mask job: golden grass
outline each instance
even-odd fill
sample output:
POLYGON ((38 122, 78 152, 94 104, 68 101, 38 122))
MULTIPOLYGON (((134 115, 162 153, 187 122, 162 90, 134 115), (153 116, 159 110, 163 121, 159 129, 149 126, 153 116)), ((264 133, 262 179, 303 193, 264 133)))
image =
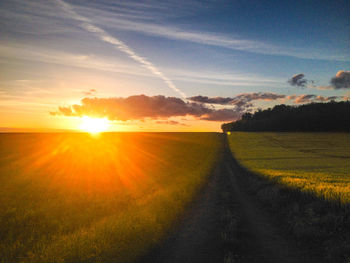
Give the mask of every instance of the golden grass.
POLYGON ((102 134, 96 138, 86 134, 0 134, 0 253, 2 262, 130 262, 146 252, 148 248, 159 241, 179 215, 198 189, 205 181, 215 161, 220 144, 219 135, 206 133, 186 134, 167 133, 163 134, 102 134))
POLYGON ((231 150, 235 157, 243 166, 256 173, 283 184, 306 192, 310 192, 322 198, 346 204, 350 203, 350 134, 342 133, 260 133, 234 132, 228 135, 231 150))

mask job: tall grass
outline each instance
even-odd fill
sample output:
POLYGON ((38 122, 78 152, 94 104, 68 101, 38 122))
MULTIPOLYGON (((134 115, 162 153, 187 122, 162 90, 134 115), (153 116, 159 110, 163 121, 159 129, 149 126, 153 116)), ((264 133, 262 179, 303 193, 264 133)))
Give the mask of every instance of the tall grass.
POLYGON ((239 162, 248 169, 269 179, 288 186, 297 189, 314 194, 323 199, 339 202, 342 204, 350 204, 350 134, 344 133, 254 133, 234 132, 228 136, 231 149, 234 155, 239 162))
POLYGON ((110 134, 93 137, 87 134, 0 134, 0 253, 2 262, 132 262, 160 240, 205 180, 213 165, 220 145, 218 135, 205 133, 195 134, 188 133, 184 134, 169 133, 161 134, 110 134))

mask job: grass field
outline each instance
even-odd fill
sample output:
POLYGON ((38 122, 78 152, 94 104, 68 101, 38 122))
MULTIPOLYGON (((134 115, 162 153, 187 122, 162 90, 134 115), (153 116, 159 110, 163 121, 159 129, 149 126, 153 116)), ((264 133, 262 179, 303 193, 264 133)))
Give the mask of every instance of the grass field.
POLYGON ((344 204, 350 203, 350 134, 342 133, 262 133, 234 132, 228 135, 231 150, 235 157, 243 166, 256 173, 285 185, 315 194, 323 199, 335 201, 344 204))
POLYGON ((206 179, 215 161, 220 144, 216 133, 189 133, 115 134, 111 133, 93 137, 87 134, 0 134, 0 248, 1 262, 129 262, 141 255, 164 235, 171 225, 206 179))

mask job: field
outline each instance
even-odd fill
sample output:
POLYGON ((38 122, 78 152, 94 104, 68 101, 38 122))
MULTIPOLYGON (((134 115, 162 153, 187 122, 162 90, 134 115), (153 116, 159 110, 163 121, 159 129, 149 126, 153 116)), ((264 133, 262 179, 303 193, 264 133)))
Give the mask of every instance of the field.
POLYGON ((228 135, 230 147, 236 159, 245 167, 252 171, 278 183, 310 193, 314 194, 322 199, 334 201, 344 204, 350 203, 350 134, 342 133, 260 133, 234 132, 228 135))
POLYGON ((225 135, 213 133, 106 133, 95 136, 83 133, 31 134, 0 134, 0 262, 140 262, 198 262, 258 262, 263 257, 268 263, 277 258, 276 262, 282 262, 288 257, 292 263, 306 257, 305 262, 342 262, 350 258, 350 236, 349 232, 350 208, 349 180, 350 168, 350 135, 342 133, 249 133, 234 132, 228 135, 228 146, 225 135), (248 172, 238 165, 231 152, 238 162, 253 173, 248 172), (200 195, 194 198, 201 188, 200 195))
POLYGON ((234 132, 228 135, 231 151, 243 169, 237 174, 242 183, 241 187, 257 200, 274 219, 274 225, 279 228, 284 237, 294 241, 299 251, 303 251, 305 262, 350 262, 350 161, 350 134, 342 133, 272 133, 234 132))
POLYGON ((217 133, 182 133, 122 134, 106 133, 95 137, 88 134, 0 134, 0 253, 2 262, 129 262, 133 261, 161 239, 208 176, 216 160, 218 150, 220 146, 217 133))

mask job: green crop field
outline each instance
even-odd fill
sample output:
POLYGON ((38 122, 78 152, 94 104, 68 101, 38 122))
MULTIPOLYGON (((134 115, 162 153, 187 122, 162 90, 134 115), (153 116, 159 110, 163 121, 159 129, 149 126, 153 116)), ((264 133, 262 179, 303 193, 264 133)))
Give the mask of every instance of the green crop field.
POLYGON ((220 144, 219 135, 212 133, 180 133, 120 134, 106 133, 96 137, 85 134, 0 134, 0 248, 1 262, 129 262, 141 255, 151 246, 160 240, 199 188, 205 181, 215 161, 220 144))
POLYGON ((315 194, 319 197, 329 200, 337 201, 343 204, 350 203, 350 134, 342 133, 268 133, 234 132, 228 135, 230 146, 234 156, 243 166, 256 173, 285 185, 315 194))

